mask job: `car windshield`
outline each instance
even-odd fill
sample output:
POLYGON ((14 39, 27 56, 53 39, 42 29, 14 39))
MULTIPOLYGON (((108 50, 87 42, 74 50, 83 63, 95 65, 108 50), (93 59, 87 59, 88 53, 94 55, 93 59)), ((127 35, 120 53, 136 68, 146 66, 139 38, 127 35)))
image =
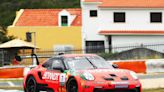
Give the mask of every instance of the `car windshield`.
POLYGON ((113 68, 111 64, 110 64, 105 60, 102 58, 98 56, 89 56, 91 57, 87 57, 90 62, 97 68, 99 69, 102 68, 107 68, 108 70, 108 68, 112 69, 113 68))
POLYGON ((83 57, 72 57, 70 58, 66 58, 66 61, 70 69, 81 70, 90 69, 94 69, 93 65, 89 62, 87 58, 83 57))
POLYGON ((97 68, 99 69, 102 68, 100 69, 105 68, 111 68, 109 69, 113 68, 111 65, 102 58, 98 56, 88 56, 86 57, 70 57, 65 59, 67 63, 69 68, 71 69, 80 70, 93 69, 97 68))

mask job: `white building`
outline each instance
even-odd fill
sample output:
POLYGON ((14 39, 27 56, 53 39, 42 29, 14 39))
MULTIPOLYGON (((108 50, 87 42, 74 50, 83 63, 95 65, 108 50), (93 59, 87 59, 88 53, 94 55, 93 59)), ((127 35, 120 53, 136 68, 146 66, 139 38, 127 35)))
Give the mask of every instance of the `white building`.
MULTIPOLYGON (((164 2, 163 0, 83 0, 81 1, 82 13, 82 24, 83 44, 83 48, 86 49, 93 46, 96 48, 109 48, 109 46, 116 47, 132 46, 137 45, 142 46, 147 45, 158 44, 164 44, 164 2)), ((162 52, 164 52, 164 45, 163 46, 161 45, 160 48, 155 48, 152 46, 147 46, 147 49, 148 48, 162 52)), ((112 51, 120 52, 121 51, 129 49, 130 48, 123 48, 121 49, 112 49, 112 51)))

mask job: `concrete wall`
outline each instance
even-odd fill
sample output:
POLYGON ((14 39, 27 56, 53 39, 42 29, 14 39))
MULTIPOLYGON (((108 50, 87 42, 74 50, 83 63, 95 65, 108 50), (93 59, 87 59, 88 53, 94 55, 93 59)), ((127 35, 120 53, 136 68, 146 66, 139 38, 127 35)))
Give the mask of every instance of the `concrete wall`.
POLYGON ((141 36, 137 35, 121 35, 123 36, 119 35, 119 36, 114 35, 113 37, 112 35, 112 45, 113 47, 120 47, 120 50, 119 48, 118 49, 114 49, 114 52, 120 52, 120 51, 132 49, 132 46, 138 46, 140 47, 142 45, 148 45, 147 48, 158 51, 158 52, 162 52, 163 54, 164 50, 164 37, 163 35, 139 35, 141 36), (148 46, 150 45, 155 45, 153 46, 148 46), (121 48, 122 47, 127 47, 125 48, 121 48), (159 45, 159 44, 163 44, 163 45, 159 45))
POLYGON ((45 27, 10 27, 12 26, 8 27, 9 33, 8 31, 8 35, 13 35, 24 40, 26 39, 26 32, 36 32, 36 45, 42 49, 47 49, 51 50, 54 49, 54 46, 59 45, 72 45, 74 49, 81 49, 82 47, 81 40, 82 42, 81 31, 81 27, 53 27, 49 26, 45 27))
MULTIPOLYGON (((150 12, 160 12, 164 13, 164 10, 160 9, 100 9, 98 10, 100 14, 99 15, 99 19, 104 21, 99 21, 99 25, 101 28, 99 29, 106 30, 164 30, 164 26, 163 25, 164 23, 151 23, 150 20, 150 12), (126 18, 126 22, 124 23, 114 23, 114 18, 113 13, 115 12, 125 12, 126 18)), ((163 22, 164 20, 164 16, 162 20, 163 22)))
MULTIPOLYGON (((138 9, 132 8, 134 9, 112 8, 105 9, 101 8, 98 8, 99 3, 81 3, 82 10, 82 14, 83 18, 82 17, 83 24, 82 28, 83 40, 83 46, 85 49, 85 41, 90 40, 94 41, 101 40, 105 41, 105 47, 109 48, 107 38, 103 35, 99 35, 100 30, 136 30, 140 31, 144 30, 153 31, 160 30, 164 30, 164 23, 150 23, 150 12, 162 12, 164 16, 164 10, 159 8, 149 9, 141 9, 143 8, 138 9), (113 13, 115 12, 125 12, 126 14, 126 22, 124 23, 114 23, 113 20, 113 13), (96 17, 90 17, 89 15, 89 11, 92 10, 98 10, 98 16, 96 17)), ((136 36, 134 33, 133 35, 115 36, 117 35, 112 36, 112 46, 113 46, 121 44, 127 45, 125 44, 133 44, 133 45, 137 44, 146 43, 144 44, 150 43, 152 44, 157 42, 158 43, 162 43, 164 39, 164 37, 161 35, 144 35, 136 36)), ((162 21, 164 21, 164 17, 163 16, 162 21)))

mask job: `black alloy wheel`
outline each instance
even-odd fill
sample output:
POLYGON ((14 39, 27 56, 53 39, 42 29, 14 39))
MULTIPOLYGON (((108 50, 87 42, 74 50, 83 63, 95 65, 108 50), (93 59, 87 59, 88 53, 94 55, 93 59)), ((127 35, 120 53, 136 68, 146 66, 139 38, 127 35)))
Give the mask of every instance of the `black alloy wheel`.
POLYGON ((67 92, 78 92, 78 86, 76 80, 72 78, 72 79, 69 80, 67 86, 67 92))

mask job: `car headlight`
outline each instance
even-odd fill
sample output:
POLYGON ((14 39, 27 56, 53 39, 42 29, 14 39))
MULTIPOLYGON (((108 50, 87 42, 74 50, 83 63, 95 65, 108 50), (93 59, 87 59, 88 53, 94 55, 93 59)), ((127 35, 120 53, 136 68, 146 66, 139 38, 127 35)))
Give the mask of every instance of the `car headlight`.
POLYGON ((130 74, 136 81, 138 78, 136 73, 132 71, 131 70, 130 74))
POLYGON ((94 76, 90 73, 88 72, 86 72, 82 74, 81 77, 83 79, 91 81, 94 80, 94 76))

